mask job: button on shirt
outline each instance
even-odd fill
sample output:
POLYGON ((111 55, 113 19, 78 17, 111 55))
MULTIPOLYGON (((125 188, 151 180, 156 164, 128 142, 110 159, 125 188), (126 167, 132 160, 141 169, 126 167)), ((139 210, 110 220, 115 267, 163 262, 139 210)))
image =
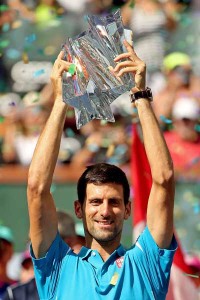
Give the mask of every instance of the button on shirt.
POLYGON ((70 300, 74 299, 85 300, 94 300, 98 299, 115 300, 138 300, 155 299, 164 300, 168 289, 170 271, 173 258, 177 245, 174 236, 169 250, 159 248, 156 244, 147 227, 146 227, 134 245, 129 250, 125 250, 121 244, 104 263, 98 251, 83 247, 78 255, 73 252, 62 240, 58 233, 45 257, 36 260, 31 247, 36 280, 39 294, 41 300, 55 299, 56 300, 70 300))

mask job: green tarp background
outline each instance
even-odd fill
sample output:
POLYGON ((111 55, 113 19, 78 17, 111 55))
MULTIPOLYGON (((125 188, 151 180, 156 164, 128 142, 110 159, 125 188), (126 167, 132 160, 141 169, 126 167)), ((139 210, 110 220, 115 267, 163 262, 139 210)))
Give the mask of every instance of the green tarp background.
MULTIPOLYGON (((176 231, 184 249, 190 252, 200 252, 200 186, 199 182, 180 182, 176 184, 175 210, 174 211, 176 231)), ((29 227, 29 222, 26 197, 26 185, 18 184, 16 185, 0 185, 0 221, 1 221, 12 229, 16 240, 15 247, 15 251, 23 251, 27 242, 29 227)), ((77 199, 76 192, 76 187, 75 183, 68 183, 66 184, 53 184, 51 189, 54 197, 57 208, 66 210, 74 216, 76 220, 76 222, 81 222, 74 215, 73 205, 73 201, 77 199)), ((131 246, 132 242, 132 221, 131 218, 125 222, 122 240, 123 245, 127 247, 131 246)))

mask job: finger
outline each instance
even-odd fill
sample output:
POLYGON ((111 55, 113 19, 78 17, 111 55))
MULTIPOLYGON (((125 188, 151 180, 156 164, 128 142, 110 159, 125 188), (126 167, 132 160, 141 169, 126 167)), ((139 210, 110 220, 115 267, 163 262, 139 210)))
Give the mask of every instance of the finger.
POLYGON ((131 66, 133 67, 126 67, 120 70, 117 74, 117 76, 121 76, 127 73, 131 72, 132 73, 136 73, 138 69, 139 68, 135 67, 131 66))
POLYGON ((124 39, 124 44, 128 52, 131 53, 131 57, 129 57, 133 60, 137 60, 141 61, 141 60, 137 55, 133 47, 125 40, 124 39))
POLYGON ((122 68, 130 66, 136 66, 137 64, 131 61, 123 61, 125 62, 118 63, 115 67, 113 71, 116 72, 117 72, 122 68))
POLYGON ((64 52, 65 51, 61 50, 57 57, 58 60, 62 59, 64 56, 64 52))
POLYGON ((54 65, 58 65, 62 62, 64 61, 65 62, 67 61, 63 59, 64 57, 64 52, 65 51, 61 50, 57 57, 57 59, 55 61, 54 65))
POLYGON ((135 52, 133 48, 128 42, 129 41, 124 40, 123 42, 128 52, 133 53, 131 54, 135 54, 135 52))
POLYGON ((61 65, 59 69, 58 70, 58 74, 62 75, 63 72, 68 72, 70 65, 71 64, 67 65, 63 65, 65 64, 61 65))
POLYGON ((52 72, 52 76, 54 73, 55 77, 57 73, 59 77, 60 76, 61 76, 64 71, 68 72, 66 71, 68 71, 71 64, 71 63, 61 60, 58 60, 54 66, 52 72))
POLYGON ((129 53, 124 53, 119 55, 115 58, 114 59, 115 63, 116 62, 125 58, 128 58, 132 55, 129 53))

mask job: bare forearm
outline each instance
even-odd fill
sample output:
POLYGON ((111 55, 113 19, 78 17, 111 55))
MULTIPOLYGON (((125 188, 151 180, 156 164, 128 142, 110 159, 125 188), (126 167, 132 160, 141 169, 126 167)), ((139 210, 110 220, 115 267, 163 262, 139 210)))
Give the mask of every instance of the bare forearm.
POLYGON ((29 176, 34 176, 34 183, 41 187, 39 188, 46 189, 50 189, 50 187, 57 159, 60 146, 60 142, 63 130, 64 123, 65 119, 67 106, 61 101, 55 101, 51 114, 38 141, 33 157, 29 171, 29 176))
MULTIPOLYGON (((151 107, 151 104, 148 99, 140 98, 134 102, 137 108, 140 121, 142 128, 145 148, 152 174, 153 181, 148 202, 147 215, 147 225, 157 245, 162 248, 169 247, 172 238, 173 230, 173 215, 174 193, 174 188, 173 165, 169 152, 155 116, 151 107)), ((145 91, 146 86, 145 81, 146 68, 145 63, 138 58, 133 48, 126 42, 124 43, 128 52, 115 58, 115 62, 118 62, 117 66, 114 69, 116 76, 120 76, 131 71, 134 76, 135 86, 131 89, 131 93, 135 94, 139 91, 145 91), (123 58, 129 59, 124 61, 120 62, 123 58)))
POLYGON ((148 100, 140 99, 137 103, 138 112, 142 128, 145 148, 152 174, 152 186, 148 202, 147 215, 147 225, 154 239, 159 247, 164 248, 168 248, 171 242, 173 231, 173 217, 174 195, 174 183, 173 164, 167 147, 164 138, 160 129, 156 118, 152 110, 151 105, 148 100))
POLYGON ((162 183, 167 177, 172 175, 173 170, 173 166, 171 158, 167 147, 162 133, 160 129, 156 118, 154 114, 149 101, 144 99, 140 99, 136 103, 141 124, 143 133, 144 141, 145 148, 150 165, 153 179, 155 182, 162 183))

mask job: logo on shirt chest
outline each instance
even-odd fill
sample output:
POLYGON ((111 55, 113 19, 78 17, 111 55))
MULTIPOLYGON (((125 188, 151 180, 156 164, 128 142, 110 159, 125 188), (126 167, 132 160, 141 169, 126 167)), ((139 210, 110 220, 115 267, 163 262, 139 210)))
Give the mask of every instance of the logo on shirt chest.
POLYGON ((124 256, 122 256, 117 259, 116 260, 117 267, 120 268, 122 267, 124 259, 124 256))

